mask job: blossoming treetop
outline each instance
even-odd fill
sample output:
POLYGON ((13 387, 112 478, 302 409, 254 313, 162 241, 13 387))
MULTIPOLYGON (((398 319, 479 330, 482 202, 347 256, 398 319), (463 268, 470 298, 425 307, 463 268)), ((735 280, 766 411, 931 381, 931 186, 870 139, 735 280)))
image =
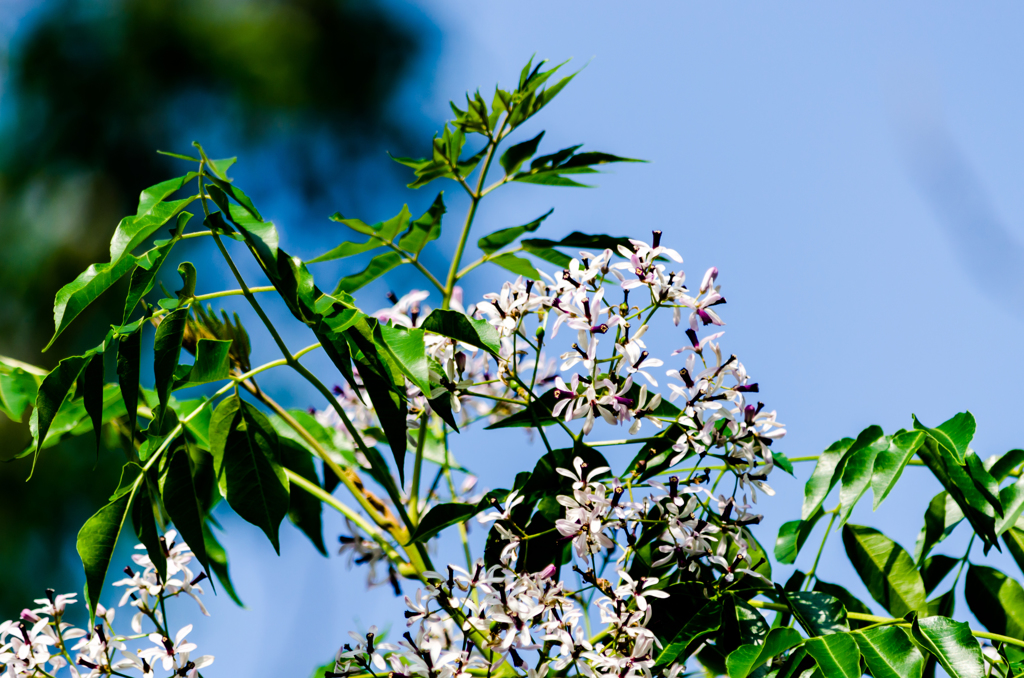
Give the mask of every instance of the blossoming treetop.
POLYGON ((969 447, 975 420, 966 412, 933 429, 921 424, 887 435, 876 426, 837 442, 821 455, 789 459, 772 445, 786 434, 743 362, 723 348, 724 304, 717 267, 688 284, 675 232, 655 228, 647 238, 576 232, 558 240, 535 237, 552 211, 528 223, 476 237, 480 258, 464 263, 476 215, 485 196, 511 182, 574 187, 604 164, 636 161, 576 146, 539 155, 544 134, 512 143, 510 137, 559 93, 573 78, 531 61, 511 90, 497 88, 489 102, 477 91, 434 139, 428 158, 395 158, 414 171, 413 189, 446 179, 465 191, 470 202, 447 271, 431 270, 420 254, 440 236, 447 209, 442 194, 416 219, 407 208, 377 225, 336 214, 331 218, 357 235, 307 262, 284 252, 278 232, 227 174, 234 160, 173 154, 193 169, 142 192, 138 213, 121 221, 110 244, 110 262, 95 264, 57 293, 55 338, 107 289, 119 289, 120 319, 89 352, 64 358, 50 373, 7 359, 0 370, 0 409, 19 421, 31 408, 33 469, 63 437, 112 431, 122 440, 127 463, 109 502, 84 523, 77 540, 85 571, 89 629, 73 628, 61 618, 75 595, 49 595, 0 628, 0 659, 10 676, 198 674, 213 657, 192 657, 191 626, 169 625, 167 603, 185 594, 199 602, 208 575, 237 600, 211 514, 222 500, 279 548, 278 530, 286 515, 326 555, 321 517, 324 504, 345 516, 351 532, 340 539, 373 582, 389 582, 397 595, 411 585, 404 635, 383 640, 374 629, 340 648, 326 675, 455 678, 474 676, 681 676, 696 669, 732 676, 920 676, 940 666, 952 676, 1018 675, 1024 648, 1024 589, 1003 572, 972 562, 972 546, 1007 548, 1024 565, 1024 531, 1016 525, 1024 506, 1020 449, 984 461, 969 447), (870 487, 877 509, 910 465, 926 468, 945 488, 929 505, 914 556, 877 530, 847 523, 853 508, 870 487), (792 565, 822 517, 829 525, 810 568, 774 584, 770 555, 755 537, 758 500, 774 494, 767 476, 815 460, 800 518, 782 526, 772 551, 776 561, 792 565), (482 424, 489 430, 525 428, 538 435, 544 452, 501 488, 477 494, 475 478, 460 462, 459 431, 482 424), (154 289, 172 248, 215 246, 239 287, 200 294, 201 272, 187 261, 178 267, 182 287, 171 297, 154 289), (132 606, 131 633, 113 627, 115 607, 100 604, 117 541, 128 523, 140 543, 117 607, 132 606), (314 386, 328 404, 323 411, 285 410, 257 385, 260 374, 286 369, 314 386), (821 578, 817 566, 828 537, 841 528, 844 547, 874 602, 821 578), (282 357, 254 367, 244 320, 202 304, 242 295, 282 357), (389 295, 391 306, 370 313, 358 304, 361 288, 403 266, 414 268, 424 287, 389 295), (303 348, 289 347, 262 306, 266 296, 276 296, 317 341, 303 348), (488 264, 516 276, 493 293, 466 300, 459 281, 488 264), (446 529, 460 534, 465 563, 436 565, 429 546, 446 529), (327 294, 309 270, 320 262, 363 257, 327 294), (968 551, 957 558, 932 552, 961 523, 974 533, 968 551), (954 597, 962 579, 971 610, 987 631, 954 619, 954 597), (651 331, 677 335, 679 349, 658 357, 644 341, 651 331), (314 374, 301 359, 316 349, 328 354, 338 374, 314 374), (265 279, 247 282, 234 260, 253 256, 265 279), (464 525, 473 518, 490 528, 481 553, 464 525), (154 383, 142 385, 143 359, 153 365, 154 383), (107 361, 116 362, 116 382, 103 383, 107 361), (143 335, 151 331, 154 348, 143 357, 143 335), (830 510, 824 504, 837 486, 840 501, 830 510))

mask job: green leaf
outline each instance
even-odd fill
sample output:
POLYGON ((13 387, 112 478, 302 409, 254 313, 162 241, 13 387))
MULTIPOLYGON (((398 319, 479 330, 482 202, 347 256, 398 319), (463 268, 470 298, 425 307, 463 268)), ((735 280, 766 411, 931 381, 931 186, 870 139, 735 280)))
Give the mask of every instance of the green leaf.
POLYGON ((182 538, 189 546, 208 575, 210 571, 210 559, 207 553, 202 528, 203 518, 200 504, 193 478, 192 468, 187 450, 183 447, 179 447, 174 450, 166 464, 164 472, 160 480, 160 491, 164 506, 182 538))
POLYGON ((237 157, 231 157, 229 158, 221 159, 217 160, 207 159, 206 164, 214 173, 221 180, 229 182, 232 180, 227 177, 227 170, 237 161, 237 157))
POLYGON ((520 168, 524 162, 536 154, 539 144, 546 132, 541 131, 535 138, 514 145, 508 148, 501 157, 499 162, 504 170, 506 175, 514 175, 520 168))
POLYGON ((822 672, 830 678, 859 678, 862 674, 860 667, 860 653, 857 643, 852 635, 848 633, 835 634, 807 639, 804 644, 807 651, 815 660, 822 672))
POLYGON ((44 352, 50 348, 55 341, 80 313, 135 266, 136 259, 130 255, 112 263, 91 265, 73 281, 62 287, 57 293, 54 303, 54 319, 55 331, 47 345, 43 348, 44 352))
POLYGON ((893 436, 887 448, 879 452, 875 459, 871 480, 871 486, 874 497, 873 510, 877 509, 889 494, 901 476, 907 464, 923 443, 925 436, 922 432, 912 431, 893 436))
POLYGON ((992 505, 981 493, 964 467, 950 451, 930 435, 916 453, 943 486, 959 507, 976 532, 984 541, 987 549, 993 545, 997 545, 997 537, 995 533, 995 512, 992 505))
POLYGON ((101 427, 104 420, 103 414, 104 406, 104 353, 98 353, 93 356, 84 369, 79 382, 79 388, 85 409, 90 418, 95 436, 97 460, 101 444, 101 427))
MULTIPOLYGON (((206 178, 213 184, 236 202, 243 208, 256 220, 262 222, 262 217, 256 209, 250 198, 239 188, 228 182, 208 173, 204 173, 206 178)), ((207 186, 207 190, 216 201, 216 192, 210 189, 215 187, 207 186)), ((217 203, 219 207, 223 208, 220 202, 217 203)))
MULTIPOLYGON (((520 243, 524 250, 556 265, 563 267, 567 266, 571 258, 559 252, 555 248, 561 247, 589 250, 600 250, 609 249, 617 256, 623 256, 618 248, 622 247, 632 252, 632 246, 627 237, 616 237, 604 235, 591 235, 575 231, 558 241, 546 239, 524 239, 520 243)), ((578 256, 578 252, 574 251, 572 256, 578 256)))
POLYGON ((551 389, 532 401, 523 409, 485 427, 485 430, 519 427, 533 428, 554 425, 558 419, 551 414, 556 403, 556 389, 551 389))
POLYGON ((182 279, 183 283, 182 289, 175 292, 179 306, 188 301, 195 296, 195 292, 197 280, 197 273, 194 265, 190 262, 183 262, 178 266, 177 271, 182 279))
POLYGON ((775 558, 782 564, 793 564, 800 550, 812 532, 816 524, 824 514, 819 505, 818 510, 807 520, 788 521, 780 527, 774 550, 775 558))
MULTIPOLYGON (((298 422, 301 427, 307 431, 328 454, 335 456, 336 460, 343 465, 354 465, 358 463, 352 453, 353 444, 336 430, 324 426, 315 417, 304 410, 290 410, 289 415, 298 422)), ((270 420, 278 433, 280 439, 286 438, 302 446, 312 455, 318 454, 315 448, 277 415, 271 415, 270 420)))
POLYGON ((843 528, 843 540, 848 556, 872 597, 895 617, 902 617, 910 612, 924 610, 927 602, 924 584, 910 556, 897 544, 878 531, 867 527, 848 524, 843 528))
POLYGON ((964 595, 971 610, 982 624, 991 632, 1016 638, 1024 638, 1024 590, 1018 582, 993 568, 972 564, 967 572, 964 595))
POLYGON ((541 280, 540 274, 528 260, 510 253, 504 253, 496 256, 491 257, 488 261, 501 267, 517 275, 523 276, 528 279, 533 280, 541 280))
POLYGON ((455 503, 447 503, 434 506, 423 516, 409 540, 408 544, 424 543, 447 527, 464 522, 487 507, 475 504, 455 503))
POLYGON ((423 215, 411 223, 408 230, 398 242, 400 248, 415 255, 419 254, 427 243, 435 240, 440 236, 443 216, 446 212, 446 207, 443 200, 443 192, 439 192, 433 203, 423 215))
POLYGON ((825 593, 813 591, 806 591, 793 593, 780 591, 794 616, 801 625, 810 636, 819 636, 850 631, 846 610, 839 599, 825 593))
POLYGON ((947 492, 942 491, 931 500, 924 516, 924 524, 918 538, 915 550, 915 560, 919 563, 923 563, 928 554, 935 546, 949 536, 964 517, 963 513, 956 501, 947 492))
MULTIPOLYGON (((804 489, 805 496, 802 508, 801 519, 806 520, 818 510, 833 487, 838 483, 842 476, 848 454, 855 443, 853 439, 845 438, 834 443, 820 455, 811 476, 807 482, 804 489)), ((865 435, 873 435, 873 426, 858 437, 858 444, 865 435)), ((859 448, 873 441, 879 436, 875 436, 859 448)), ((881 430, 877 429, 880 437, 881 430)))
MULTIPOLYGON (((83 563, 86 579, 86 600, 90 613, 90 619, 94 616, 108 568, 119 536, 127 515, 135 492, 141 481, 141 475, 127 490, 118 496, 87 520, 77 535, 76 547, 83 563)), ((126 468, 134 464, 126 464, 126 468)))
POLYGON ((341 292, 350 293, 354 292, 385 274, 403 263, 403 255, 398 252, 390 251, 375 256, 369 263, 366 268, 359 272, 342 278, 338 283, 334 291, 335 296, 341 292))
MULTIPOLYGON (((359 219, 348 219, 337 213, 331 216, 332 220, 343 224, 359 233, 370 236, 368 240, 362 243, 345 242, 324 254, 313 259, 308 263, 317 263, 357 255, 383 246, 387 243, 393 243, 396 236, 409 225, 411 215, 406 204, 398 215, 389 220, 372 225, 368 225, 359 219)), ((440 219, 445 209, 440 193, 434 204, 423 216, 411 225, 402 242, 408 240, 409 246, 418 246, 417 252, 430 240, 436 239, 440 231, 440 219)))
POLYGON ((131 518, 134 531, 139 542, 146 547, 146 552, 156 569, 161 581, 167 581, 166 570, 167 561, 161 537, 158 533, 155 521, 153 501, 147 489, 143 487, 141 491, 136 493, 131 508, 131 518))
POLYGON ((529 170, 517 172, 513 177, 514 181, 546 185, 588 187, 565 176, 569 174, 585 174, 596 173, 594 166, 617 162, 644 162, 639 160, 617 156, 608 153, 596 152, 575 153, 582 146, 576 145, 549 155, 539 157, 532 161, 529 170))
POLYGON ((233 343, 232 340, 199 339, 196 346, 196 358, 188 373, 187 378, 175 381, 174 389, 189 387, 223 380, 228 378, 230 374, 230 368, 229 353, 233 343))
POLYGON ((0 411, 12 420, 20 423, 26 411, 36 399, 40 383, 47 372, 40 368, 8 358, 0 356, 0 411))
POLYGON ((553 208, 546 213, 534 220, 524 225, 505 228, 492 233, 480 239, 477 244, 480 249, 487 254, 492 254, 509 244, 513 242, 523 234, 529 232, 535 232, 539 227, 554 211, 553 208))
POLYGON ((944 555, 936 555, 926 559, 921 566, 920 570, 926 593, 931 593, 941 582, 961 561, 944 555))
POLYGON ((228 503, 242 518, 262 529, 279 553, 278 527, 289 510, 289 490, 287 477, 279 463, 279 444, 277 435, 263 414, 234 395, 219 403, 211 419, 210 440, 217 478, 228 503))
POLYGON ((485 350, 495 355, 500 352, 500 340, 496 329, 485 320, 479 319, 473 319, 458 311, 439 309, 434 309, 421 325, 423 330, 444 336, 485 350))
MULTIPOLYGON (((816 577, 814 585, 812 590, 822 592, 832 596, 839 600, 843 605, 847 613, 854 612, 862 614, 872 614, 872 610, 842 586, 824 581, 816 577)), ((851 621, 851 625, 858 623, 851 621)))
POLYGON ((969 624, 942 617, 931 617, 925 619, 915 618, 912 626, 913 636, 917 643, 932 654, 951 678, 982 678, 985 674, 981 650, 971 633, 969 624))
POLYGON ((122 256, 141 244, 194 200, 198 198, 198 195, 176 201, 164 202, 165 199, 185 186, 188 182, 197 177, 196 172, 190 172, 184 176, 159 183, 142 192, 136 216, 122 218, 115 231, 110 244, 110 259, 112 263, 120 260, 122 256))
POLYGON ((791 476, 795 478, 795 472, 791 462, 787 456, 783 453, 778 451, 773 451, 772 454, 773 464, 791 476))
POLYGON ((695 614, 685 623, 665 646, 658 656, 656 662, 656 666, 662 667, 676 662, 681 656, 684 661, 697 641, 718 631, 721 625, 721 621, 723 605, 722 601, 709 601, 699 608, 695 614))
POLYGON ((422 329, 411 329, 400 326, 388 324, 379 326, 383 341, 379 344, 391 357, 402 372, 425 394, 429 395, 430 390, 428 362, 425 351, 424 333, 422 329))
POLYGON ((141 328, 130 334, 120 335, 118 339, 117 360, 117 371, 118 381, 126 408, 129 424, 130 435, 134 436, 136 430, 139 393, 140 365, 141 357, 141 338, 142 332, 141 328))
POLYGON ((786 627, 772 629, 763 644, 750 644, 741 646, 729 654, 726 660, 729 678, 746 678, 757 668, 765 663, 770 659, 804 642, 803 638, 796 630, 786 627))
POLYGON ((956 415, 935 429, 924 426, 914 417, 915 428, 927 432, 936 442, 950 453, 960 465, 964 464, 967 451, 976 429, 975 419, 970 412, 964 412, 956 415))
POLYGON ((995 522, 995 534, 1000 535, 1016 524, 1018 519, 1024 511, 1024 476, 1013 484, 999 490, 999 503, 1004 511, 1004 515, 995 522))
POLYGON ((180 308, 167 314, 162 319, 156 330, 153 349, 154 359, 155 390, 159 400, 161 417, 166 407, 174 382, 175 370, 178 365, 182 342, 189 312, 189 308, 180 308))
POLYGON ((1006 479, 1011 473, 1024 462, 1024 450, 1020 449, 1014 449, 998 457, 994 457, 987 460, 986 466, 990 460, 992 463, 989 471, 994 478, 1000 482, 1006 479))
POLYGON ((344 242, 332 249, 306 262, 310 264, 328 261, 355 256, 382 247, 384 244, 372 237, 366 241, 361 243, 349 242, 344 242))
POLYGON ((924 667, 925 657, 912 642, 907 632, 902 628, 894 626, 883 626, 851 633, 873 678, 921 678, 924 667))
MULTIPOLYGON (((324 557, 328 556, 322 533, 322 504, 320 500, 302 489, 289 493, 289 503, 288 516, 291 522, 305 534, 324 557)), ((304 447, 287 438, 279 438, 282 465, 316 485, 321 485, 312 457, 304 447)))
MULTIPOLYGON (((43 447, 44 442, 58 412, 79 377, 98 349, 94 349, 81 356, 73 356, 63 359, 41 382, 36 395, 35 406, 30 419, 30 429, 35 441, 35 458, 43 447)), ((34 471, 35 459, 32 464, 34 471)))
POLYGON ((210 565, 218 580, 230 597, 239 607, 245 607, 237 593, 230 578, 227 556, 225 549, 217 540, 208 523, 204 522, 203 529, 205 546, 210 558, 210 565))
POLYGON ((362 382, 380 421, 386 422, 385 434, 398 470, 400 481, 404 483, 404 461, 407 445, 406 431, 407 405, 405 379, 392 358, 380 346, 384 343, 378 321, 374 318, 362 318, 344 333, 362 382))
POLYGON ((965 460, 965 469, 977 489, 999 517, 1003 517, 1004 513, 1000 498, 999 484, 989 473, 976 453, 968 449, 964 456, 965 460))
POLYGON ((1004 542, 1007 546, 1010 553, 1020 569, 1024 574, 1024 530, 1017 527, 1012 527, 1002 534, 1004 542))
MULTIPOLYGON (((879 452, 886 449, 890 446, 890 438, 886 436, 880 436, 870 444, 847 454, 846 463, 841 475, 840 496, 841 509, 838 515, 837 527, 841 527, 847 522, 854 507, 866 491, 872 478, 875 459, 879 452)), ((881 432, 880 428, 876 431, 881 432)))

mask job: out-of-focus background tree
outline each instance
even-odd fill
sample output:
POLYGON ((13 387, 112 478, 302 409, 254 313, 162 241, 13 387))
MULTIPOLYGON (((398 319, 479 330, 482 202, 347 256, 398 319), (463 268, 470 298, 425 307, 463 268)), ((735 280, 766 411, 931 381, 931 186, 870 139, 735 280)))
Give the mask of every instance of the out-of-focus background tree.
MULTIPOLYGON (((56 291, 92 263, 107 260, 106 244, 121 216, 134 212, 140 189, 174 175, 176 161, 155 153, 156 149, 183 151, 198 135, 209 148, 243 156, 247 190, 254 185, 265 201, 291 195, 295 223, 314 230, 339 204, 358 205, 381 184, 398 187, 382 149, 405 147, 412 130, 422 133, 415 109, 394 116, 393 98, 420 62, 431 58, 433 28, 415 11, 399 12, 365 0, 107 0, 100 2, 58 1, 14 4, 5 10, 0 89, 0 354, 50 368, 60 357, 92 344, 110 319, 92 309, 47 354, 39 354, 54 329, 50 303, 56 291)), ((121 465, 115 454, 95 455, 86 439, 65 442, 27 484, 28 459, 0 465, 0 615, 8 619, 46 586, 69 588, 81 568, 68 544, 121 465), (46 510, 30 509, 44 495, 46 510)), ((0 459, 10 459, 28 445, 27 429, 0 416, 0 459)))

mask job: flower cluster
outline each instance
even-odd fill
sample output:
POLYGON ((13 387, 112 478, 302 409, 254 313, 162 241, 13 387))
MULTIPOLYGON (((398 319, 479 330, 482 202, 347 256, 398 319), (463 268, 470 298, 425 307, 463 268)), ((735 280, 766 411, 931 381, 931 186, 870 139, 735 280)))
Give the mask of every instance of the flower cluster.
POLYGON ((160 539, 167 557, 167 579, 162 581, 149 557, 143 553, 132 556, 139 571, 125 567, 127 577, 114 585, 126 587, 119 608, 130 602, 136 611, 131 621, 132 635, 121 635, 113 627, 116 610, 98 604, 93 628, 86 630, 64 621, 67 606, 76 602, 76 594, 59 594, 48 588, 45 598, 34 600, 40 607, 22 610, 20 619, 0 622, 0 662, 3 678, 51 678, 64 668, 73 676, 93 678, 136 670, 145 678, 151 678, 160 670, 162 675, 198 678, 200 669, 213 663, 213 655, 191 656, 197 646, 185 639, 192 629, 192 624, 184 626, 171 638, 162 612, 165 601, 183 593, 195 599, 204 615, 208 614, 199 597, 203 592, 200 582, 207 576, 203 573, 194 577, 188 565, 194 556, 185 543, 175 543, 176 534, 172 529, 160 539), (128 642, 147 639, 150 645, 134 650, 128 649, 128 642), (143 618, 147 618, 155 630, 147 634, 143 632, 143 618))
MULTIPOLYGON (((518 558, 523 542, 529 539, 509 518, 523 498, 513 491, 492 511, 479 517, 482 522, 492 522, 505 543, 499 563, 487 568, 481 561, 470 571, 449 565, 446 575, 431 571, 425 574, 426 587, 406 599, 408 630, 397 643, 380 642, 375 627, 340 649, 332 676, 387 672, 394 677, 468 678, 475 668, 488 674, 507 662, 528 678, 549 675, 549 671, 596 677, 649 678, 664 646, 650 627, 661 600, 668 598, 667 584, 693 581, 703 586, 707 597, 747 576, 757 583, 759 565, 748 549, 749 508, 724 497, 714 500, 700 482, 683 484, 674 475, 667 485, 655 482, 629 488, 600 480, 608 476, 608 467, 590 468, 577 456, 572 468, 556 470, 571 481, 572 493, 556 497, 566 516, 555 521, 559 535, 572 543, 579 586, 573 591, 552 563, 539 572, 527 572, 518 558), (645 575, 634 571, 640 533, 654 524, 656 558, 645 575), (604 629, 594 636, 585 631, 595 615, 604 629)), ((683 664, 666 661, 659 671, 674 677, 684 669, 683 664)))
MULTIPOLYGON (((773 493, 764 480, 774 467, 770 445, 786 433, 773 412, 747 398, 760 390, 735 354, 724 355, 720 343, 723 331, 698 336, 705 327, 716 329, 725 323, 717 311, 726 301, 717 282, 718 268, 708 269, 695 293, 687 287, 685 270, 669 270, 670 263, 683 263, 678 252, 661 244, 662 232, 654 231, 652 243, 637 240, 595 253, 581 251, 557 277, 541 272, 541 279, 506 282, 499 292, 486 294, 476 306, 463 307, 461 289, 452 299, 451 308, 488 321, 501 336, 501 349, 496 358, 473 346, 428 333, 426 347, 436 388, 426 395, 410 384, 410 438, 415 442, 418 427, 441 396, 466 424, 481 418, 493 422, 527 408, 543 419, 555 418, 565 427, 580 420, 582 435, 590 436, 599 420, 613 426, 627 425, 631 436, 644 430, 671 438, 674 455, 668 466, 718 447, 756 503, 757 490, 773 493), (657 313, 670 310, 675 327, 687 317, 684 346, 663 357, 652 356, 645 341, 657 313), (668 367, 664 393, 658 368, 668 367), (552 344, 560 345, 558 360, 548 355, 552 344), (617 305, 610 297, 622 295, 617 305)), ((392 306, 374 314, 379 320, 410 328, 420 326, 430 310, 425 303, 430 293, 415 290, 400 298, 391 295, 392 306)), ((358 429, 379 430, 379 422, 355 387, 336 388, 342 406, 358 429)), ((322 422, 344 431, 334 410, 317 413, 322 422)))

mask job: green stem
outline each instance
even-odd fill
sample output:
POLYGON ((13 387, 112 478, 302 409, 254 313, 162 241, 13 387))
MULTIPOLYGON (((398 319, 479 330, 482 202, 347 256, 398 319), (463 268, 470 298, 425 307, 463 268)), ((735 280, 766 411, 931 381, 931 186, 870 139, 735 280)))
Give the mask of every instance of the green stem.
POLYGON ((481 194, 485 180, 506 123, 508 119, 507 116, 502 122, 496 134, 490 137, 488 144, 488 149, 481 167, 475 191, 469 192, 471 201, 457 247, 451 263, 444 289, 443 309, 449 309, 451 297, 458 278, 459 268, 478 207, 479 203, 482 198, 481 194))
MULTIPOLYGON (((197 295, 192 299, 195 301, 202 301, 210 299, 232 296, 244 295, 244 291, 240 289, 235 290, 228 290, 201 295, 197 295)), ((270 292, 275 291, 276 288, 272 286, 250 287, 249 292, 255 293, 270 292)))
POLYGON ((424 448, 427 435, 428 418, 425 412, 420 419, 420 429, 417 441, 413 473, 410 490, 409 503, 409 514, 414 526, 419 523, 419 489, 421 478, 424 448))
POLYGON ((377 542, 391 561, 398 566, 406 564, 404 559, 384 537, 376 527, 367 521, 364 517, 323 489, 318 485, 291 470, 284 469, 290 483, 300 488, 324 503, 335 509, 377 542))
POLYGON ((825 544, 829 536, 837 515, 834 509, 831 513, 830 520, 825 532, 814 561, 805 579, 805 584, 809 584, 811 578, 815 576, 816 570, 823 552, 825 544))
MULTIPOLYGON (((894 625, 908 628, 913 625, 902 618, 892 618, 847 611, 847 617, 852 620, 869 622, 880 625, 894 625)), ((1024 648, 1024 640, 1013 638, 1008 636, 971 629, 971 634, 976 637, 1000 642, 1024 648)), ((749 603, 752 607, 782 612, 791 612, 787 605, 756 600, 750 600, 749 603)))

